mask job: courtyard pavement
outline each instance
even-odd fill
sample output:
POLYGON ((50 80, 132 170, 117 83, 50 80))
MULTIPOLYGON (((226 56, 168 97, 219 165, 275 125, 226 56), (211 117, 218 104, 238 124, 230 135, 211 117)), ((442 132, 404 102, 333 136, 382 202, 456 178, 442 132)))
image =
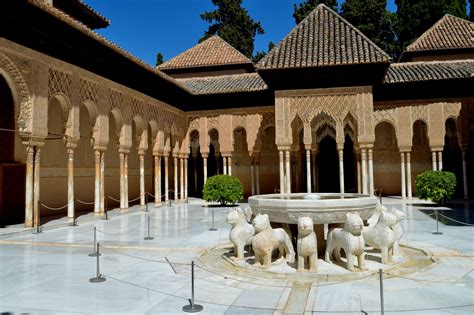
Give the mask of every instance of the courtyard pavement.
MULTIPOLYGON (((77 227, 60 227, 35 234, 17 227, 0 240, 0 311, 5 313, 54 314, 180 314, 191 296, 191 261, 195 261, 195 302, 204 306, 203 314, 288 314, 292 313, 355 314, 378 314, 381 310, 378 273, 340 281, 316 281, 308 284, 279 277, 256 278, 252 273, 235 273, 231 271, 211 270, 202 264, 200 257, 228 243, 229 226, 225 221, 228 208, 205 208, 197 199, 191 203, 149 208, 150 212, 135 208, 131 214, 112 216, 110 220, 82 220, 77 227), (88 279, 96 276, 96 258, 87 256, 93 251, 93 230, 95 226, 101 248, 100 271, 107 281, 100 283, 90 283, 88 279), (149 216, 152 240, 145 240, 149 216), (214 212, 216 232, 209 230, 212 226, 212 212, 214 212)), ((396 198, 384 198, 383 203, 406 212, 407 217, 403 224, 405 232, 401 242, 403 246, 421 249, 433 261, 428 266, 402 273, 384 275, 384 309, 387 314, 474 314, 474 230, 472 226, 438 225, 442 235, 432 235, 436 228, 434 216, 418 210, 416 205, 406 204, 396 198)))

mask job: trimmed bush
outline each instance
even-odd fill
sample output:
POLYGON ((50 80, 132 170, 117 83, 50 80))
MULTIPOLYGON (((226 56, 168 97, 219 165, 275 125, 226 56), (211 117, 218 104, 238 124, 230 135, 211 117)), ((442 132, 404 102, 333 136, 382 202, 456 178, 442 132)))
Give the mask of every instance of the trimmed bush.
POLYGON ((431 171, 426 171, 416 177, 415 183, 416 189, 416 194, 419 198, 427 200, 431 200, 438 203, 441 200, 446 198, 450 199, 454 193, 456 185, 456 178, 455 174, 451 172, 441 171, 433 171, 429 170, 431 171))
POLYGON ((239 200, 243 198, 243 188, 241 183, 236 177, 227 175, 216 175, 207 179, 207 180, 203 188, 203 199, 209 202, 211 201, 218 202, 222 205, 231 204, 235 204, 239 200))

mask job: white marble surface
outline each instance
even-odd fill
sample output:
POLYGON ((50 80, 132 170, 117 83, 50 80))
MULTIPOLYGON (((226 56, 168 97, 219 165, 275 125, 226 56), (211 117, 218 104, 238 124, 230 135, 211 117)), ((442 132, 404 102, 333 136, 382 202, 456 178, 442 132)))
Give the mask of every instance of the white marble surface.
MULTIPOLYGON (((115 217, 107 221, 86 222, 77 227, 64 227, 46 231, 41 234, 14 235, 0 240, 0 312, 39 314, 179 314, 190 296, 190 260, 195 260, 210 247, 228 244, 229 225, 225 221, 228 209, 216 208, 203 208, 197 199, 191 204, 172 207, 150 208, 151 213, 137 212, 115 217), (92 250, 92 230, 95 225, 99 230, 98 239, 105 247, 100 260, 102 273, 108 278, 104 283, 92 284, 87 280, 95 275, 95 259, 87 256, 92 250), (152 217, 151 234, 156 239, 145 241, 147 216, 152 217), (214 210, 216 231, 208 231, 212 224, 212 210, 214 210), (172 262, 177 274, 164 260, 166 256, 172 262)), ((432 235, 436 227, 432 218, 397 199, 386 200, 386 202, 405 212, 408 216, 402 223, 405 233, 400 244, 421 248, 434 256, 435 263, 405 277, 388 278, 384 280, 385 310, 391 314, 421 314, 474 314, 474 229, 470 227, 439 225, 443 235, 432 235)), ((281 279, 257 279, 251 274, 213 274, 196 267, 196 302, 204 306, 203 314, 260 314, 281 313, 289 301, 294 283, 281 279)), ((353 281, 335 282, 313 282, 305 309, 329 314, 343 312, 358 314, 363 310, 372 314, 380 311, 379 286, 376 276, 353 281)), ((376 269, 380 264, 368 261, 369 269, 376 269)), ((324 272, 326 267, 320 256, 320 272, 324 272)))

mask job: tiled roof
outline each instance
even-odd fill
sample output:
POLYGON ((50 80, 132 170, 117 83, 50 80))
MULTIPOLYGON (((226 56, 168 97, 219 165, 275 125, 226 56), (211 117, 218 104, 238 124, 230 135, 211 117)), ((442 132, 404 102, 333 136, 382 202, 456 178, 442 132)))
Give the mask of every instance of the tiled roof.
POLYGON ((187 50, 168 61, 158 66, 160 70, 174 69, 191 68, 226 65, 245 64, 252 64, 252 61, 218 36, 216 35, 209 38, 195 46, 187 50))
POLYGON ((410 45, 406 49, 407 52, 432 50, 457 49, 462 48, 474 48, 474 23, 451 15, 447 14, 437 22, 410 45))
POLYGON ((474 60, 451 61, 439 61, 396 63, 390 65, 384 78, 384 83, 404 83, 424 81, 459 79, 474 78, 474 60))
POLYGON ((85 3, 81 0, 74 0, 77 2, 87 11, 101 20, 106 24, 106 26, 110 25, 110 20, 109 20, 91 7, 85 3))
POLYGON ((235 93, 240 92, 250 92, 266 90, 268 87, 257 73, 246 73, 244 74, 237 74, 208 77, 200 77, 177 79, 178 81, 194 94, 198 95, 213 94, 235 93))
POLYGON ((272 69, 327 66, 337 65, 370 63, 389 62, 390 58, 385 52, 357 29, 331 9, 321 3, 277 45, 257 64, 257 69, 272 69))

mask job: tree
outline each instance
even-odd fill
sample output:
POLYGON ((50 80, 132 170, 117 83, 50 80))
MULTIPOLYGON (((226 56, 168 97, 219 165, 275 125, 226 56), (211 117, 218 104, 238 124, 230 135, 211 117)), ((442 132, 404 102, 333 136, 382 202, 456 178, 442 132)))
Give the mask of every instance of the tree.
POLYGON ((228 204, 235 204, 239 200, 243 198, 243 188, 240 182, 236 177, 228 175, 216 175, 207 179, 207 180, 203 188, 203 199, 209 202, 212 201, 218 202, 224 206, 228 204))
POLYGON ((275 45, 271 40, 268 45, 268 50, 267 52, 263 51, 259 51, 255 53, 256 54, 252 57, 252 61, 255 63, 256 63, 261 59, 266 56, 269 51, 275 47, 275 45))
POLYGON ((264 34, 264 31, 260 23, 253 20, 246 9, 242 8, 242 0, 212 0, 212 3, 218 8, 214 11, 202 13, 200 18, 211 24, 203 37, 198 41, 201 42, 214 35, 218 35, 227 42, 246 56, 250 58, 252 55, 254 48, 254 39, 257 34, 264 34))
POLYGON ((298 24, 310 13, 320 4, 324 4, 333 10, 337 12, 338 10, 338 4, 337 0, 306 0, 305 2, 298 4, 300 5, 294 4, 294 11, 293 16, 295 20, 296 24, 298 24))
POLYGON ((393 16, 387 9, 387 0, 347 0, 342 4, 340 14, 347 20, 373 41, 377 45, 391 55, 393 55, 395 46, 394 42, 395 38, 395 33, 393 21, 393 16))
POLYGON ((469 17, 470 21, 474 21, 474 2, 473 0, 469 0, 469 6, 470 8, 469 13, 469 17))
POLYGON ((463 18, 467 18, 466 9, 466 0, 395 0, 395 4, 397 5, 396 20, 396 27, 398 39, 397 42, 397 53, 401 53, 404 49, 423 33, 436 23, 441 18, 448 13, 463 18))
POLYGON ((157 67, 163 63, 164 62, 162 53, 160 52, 157 53, 156 62, 156 67, 157 67))
POLYGON ((415 181, 416 191, 417 196, 421 199, 430 200, 434 202, 438 202, 443 199, 450 199, 454 193, 456 185, 456 178, 455 174, 451 172, 441 171, 433 171, 429 170, 422 173, 417 176, 415 181))

